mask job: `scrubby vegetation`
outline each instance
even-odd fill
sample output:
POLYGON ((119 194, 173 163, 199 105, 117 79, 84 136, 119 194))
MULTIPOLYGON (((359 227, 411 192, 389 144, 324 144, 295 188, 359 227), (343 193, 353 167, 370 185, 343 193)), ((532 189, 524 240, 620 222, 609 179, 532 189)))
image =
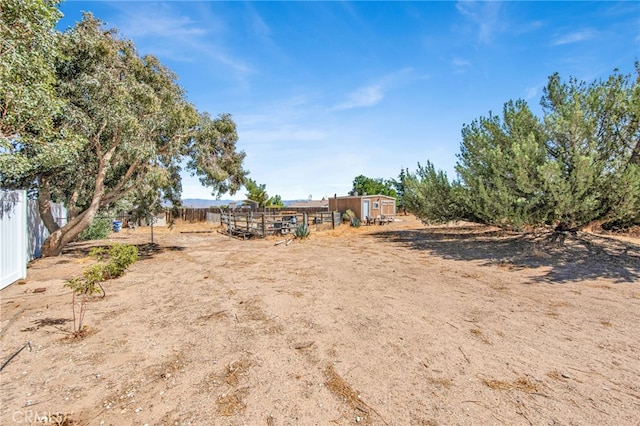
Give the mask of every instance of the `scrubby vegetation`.
POLYGON ((87 267, 79 277, 74 277, 67 282, 64 286, 70 288, 73 296, 72 305, 73 309, 74 331, 74 336, 81 336, 85 329, 84 321, 84 317, 86 313, 86 303, 91 296, 102 292, 104 297, 104 289, 101 283, 109 279, 113 279, 122 276, 128 267, 137 261, 138 257, 138 250, 136 246, 121 244, 114 244, 107 249, 102 247, 93 248, 88 255, 97 259, 98 263, 87 267))
POLYGON ((458 179, 450 181, 444 172, 436 170, 430 162, 404 177, 403 200, 408 210, 425 222, 445 222, 453 220, 467 220, 514 229, 548 226, 560 231, 575 230, 596 225, 615 223, 619 226, 640 225, 640 65, 636 63, 637 76, 621 75, 616 71, 605 81, 596 81, 590 84, 574 79, 564 83, 557 73, 550 77, 542 98, 543 118, 536 117, 523 100, 506 102, 501 118, 491 113, 463 126, 461 149, 456 167, 458 179))

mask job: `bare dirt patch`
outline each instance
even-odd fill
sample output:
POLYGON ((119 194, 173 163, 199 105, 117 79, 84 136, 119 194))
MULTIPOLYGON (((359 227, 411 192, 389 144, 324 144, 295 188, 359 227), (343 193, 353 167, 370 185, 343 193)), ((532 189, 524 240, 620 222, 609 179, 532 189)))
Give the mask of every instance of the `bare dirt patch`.
POLYGON ((110 241, 71 245, 61 257, 37 260, 29 266, 27 283, 11 285, 0 292, 0 362, 4 363, 22 349, 0 372, 0 425, 23 424, 44 418, 63 420, 70 425, 266 425, 367 424, 375 425, 578 424, 636 424, 640 410, 640 244, 637 239, 587 234, 569 235, 561 246, 538 234, 521 235, 479 225, 424 226, 409 215, 385 226, 341 227, 311 234, 310 239, 275 245, 281 238, 242 241, 219 234, 212 226, 182 223, 171 229, 155 228, 153 246, 145 228, 113 234, 110 241), (123 277, 104 283, 106 296, 90 301, 86 317, 87 334, 71 340, 71 294, 62 284, 92 263, 86 256, 90 247, 116 241, 137 244, 143 257, 123 277))

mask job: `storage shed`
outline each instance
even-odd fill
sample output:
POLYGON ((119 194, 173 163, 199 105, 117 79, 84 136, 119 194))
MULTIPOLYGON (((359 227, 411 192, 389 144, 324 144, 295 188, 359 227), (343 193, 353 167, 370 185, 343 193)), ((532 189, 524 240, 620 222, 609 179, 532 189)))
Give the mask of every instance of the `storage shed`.
POLYGON ((338 211, 342 214, 349 209, 363 222, 367 222, 367 218, 371 221, 374 219, 379 221, 383 220, 387 222, 393 221, 396 215, 396 198, 379 194, 377 195, 349 196, 334 197, 329 199, 329 211, 338 211))

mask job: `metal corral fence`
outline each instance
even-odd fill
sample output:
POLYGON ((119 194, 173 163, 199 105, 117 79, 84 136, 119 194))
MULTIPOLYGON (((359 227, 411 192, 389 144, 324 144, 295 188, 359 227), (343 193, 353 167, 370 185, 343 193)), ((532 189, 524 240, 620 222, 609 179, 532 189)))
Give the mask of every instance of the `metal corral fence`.
POLYGON ((333 229, 341 224, 340 213, 336 211, 332 212, 324 211, 320 211, 312 213, 305 212, 303 213, 288 210, 273 213, 269 212, 237 211, 229 211, 221 213, 222 232, 226 233, 232 236, 244 238, 258 237, 262 238, 268 235, 282 235, 293 234, 300 225, 306 223, 310 229, 333 229))

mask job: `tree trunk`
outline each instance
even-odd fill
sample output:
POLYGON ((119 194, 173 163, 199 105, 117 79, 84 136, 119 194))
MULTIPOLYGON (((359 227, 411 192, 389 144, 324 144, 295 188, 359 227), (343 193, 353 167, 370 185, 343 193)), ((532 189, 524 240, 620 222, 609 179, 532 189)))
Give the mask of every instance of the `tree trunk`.
MULTIPOLYGON (((42 249, 42 257, 56 256, 60 255, 65 245, 72 241, 84 230, 91 224, 100 207, 104 194, 104 183, 106 172, 106 167, 115 149, 115 143, 110 150, 101 157, 98 172, 96 178, 92 200, 88 208, 69 220, 67 224, 60 228, 53 231, 43 244, 42 249)), ((45 182, 41 190, 44 189, 43 193, 48 196, 48 188, 45 182)))
POLYGON ((74 241, 78 235, 90 225, 98 211, 98 205, 92 205, 89 208, 63 226, 59 228, 48 237, 43 244, 42 249, 42 257, 46 257, 57 256, 61 254, 64 247, 70 242, 74 241))
POLYGON ((51 235, 59 229, 59 226, 55 220, 52 213, 51 208, 50 192, 48 184, 45 180, 40 180, 40 187, 38 195, 38 208, 40 216, 45 226, 51 235))

